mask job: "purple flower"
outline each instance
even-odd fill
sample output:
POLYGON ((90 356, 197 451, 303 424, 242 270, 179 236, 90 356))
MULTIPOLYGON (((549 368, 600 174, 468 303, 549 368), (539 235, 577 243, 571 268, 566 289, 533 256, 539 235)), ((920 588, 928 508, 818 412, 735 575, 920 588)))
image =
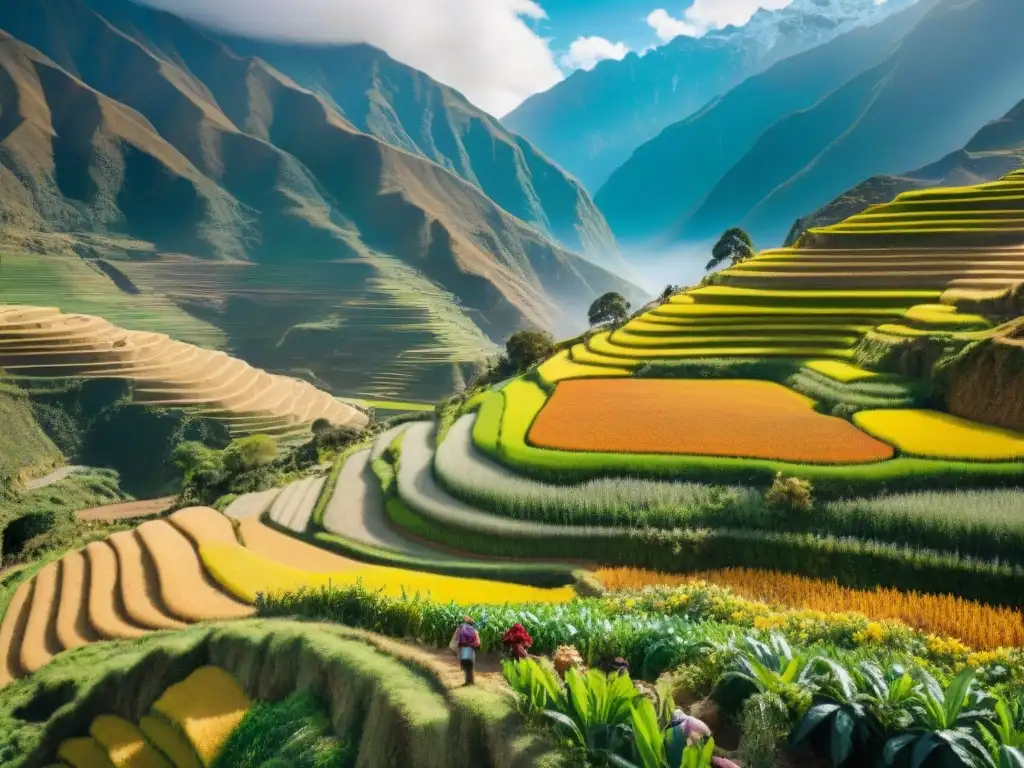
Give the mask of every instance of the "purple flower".
POLYGON ((711 758, 710 765, 714 768, 742 768, 740 765, 728 759, 721 757, 714 756, 711 758))

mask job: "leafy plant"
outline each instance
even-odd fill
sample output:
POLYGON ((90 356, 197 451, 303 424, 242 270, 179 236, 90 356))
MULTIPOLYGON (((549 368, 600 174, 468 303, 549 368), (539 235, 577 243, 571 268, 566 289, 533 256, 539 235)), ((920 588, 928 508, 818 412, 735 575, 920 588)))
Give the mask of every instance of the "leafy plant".
POLYGON ((1018 701, 1011 705, 1004 701, 999 701, 994 706, 995 718, 990 724, 979 723, 978 728, 987 747, 998 768, 1024 768, 1024 709, 1018 701))
POLYGON ((526 659, 517 661, 502 661, 503 675, 507 683, 521 698, 520 700, 527 714, 535 715, 557 706, 560 699, 563 695, 562 684, 555 672, 532 659, 526 659))
POLYGON ((628 750, 633 707, 642 696, 636 691, 630 678, 625 675, 607 675, 594 669, 583 673, 571 667, 565 675, 565 695, 557 700, 557 708, 545 710, 544 715, 565 733, 575 745, 584 749, 589 756, 600 758, 628 750))
POLYGON ((975 670, 967 668, 944 690, 928 672, 919 669, 918 674, 923 685, 914 708, 914 724, 908 732, 892 737, 884 747, 884 765, 903 765, 914 768, 954 766, 958 768, 995 768, 996 764, 986 747, 975 734, 974 726, 986 719, 995 718, 995 711, 990 707, 991 697, 980 691, 975 684, 975 670))
POLYGON ((794 653, 785 638, 778 634, 772 633, 768 644, 751 637, 744 638, 745 648, 739 649, 734 661, 734 666, 725 674, 725 680, 734 680, 745 684, 758 693, 773 693, 781 697, 791 712, 800 716, 809 708, 813 694, 817 689, 816 679, 818 672, 806 655, 794 653))

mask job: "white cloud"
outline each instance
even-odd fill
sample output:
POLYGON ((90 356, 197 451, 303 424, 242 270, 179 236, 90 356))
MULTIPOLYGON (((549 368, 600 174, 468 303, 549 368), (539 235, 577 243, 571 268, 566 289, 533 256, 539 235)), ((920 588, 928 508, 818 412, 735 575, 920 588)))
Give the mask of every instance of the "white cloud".
POLYGON ((608 59, 621 60, 629 53, 629 47, 622 42, 613 43, 608 39, 597 36, 579 37, 570 45, 568 52, 561 57, 560 62, 565 68, 573 70, 578 69, 589 70, 596 66, 598 62, 608 59))
POLYGON ((769 10, 777 10, 791 4, 794 0, 694 0, 693 4, 685 10, 680 18, 674 17, 664 9, 658 9, 648 14, 647 21, 662 41, 666 42, 680 35, 698 37, 713 29, 719 29, 731 25, 741 26, 747 23, 756 11, 762 8, 769 10))
POLYGON ((533 0, 288 0, 142 0, 147 3, 227 31, 255 37, 306 42, 366 42, 381 48, 393 57, 463 92, 472 102, 495 115, 504 115, 531 94, 548 89, 563 78, 547 41, 533 30, 527 21, 543 19, 546 12, 533 0))

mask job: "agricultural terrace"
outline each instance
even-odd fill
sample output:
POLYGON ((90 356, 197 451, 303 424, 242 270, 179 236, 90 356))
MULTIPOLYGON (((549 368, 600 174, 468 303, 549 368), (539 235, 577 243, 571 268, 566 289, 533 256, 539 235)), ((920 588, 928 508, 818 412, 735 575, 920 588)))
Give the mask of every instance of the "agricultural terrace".
MULTIPOLYGON (((872 750, 895 752, 919 737, 928 748, 943 690, 980 704, 967 721, 952 713, 942 727, 999 750, 1024 727, 1009 705, 1024 698, 1024 455, 1024 388, 1019 384, 1024 246, 1009 237, 1024 212, 1024 174, 989 186, 906 194, 848 224, 811 232, 795 247, 763 252, 641 310, 633 317, 573 339, 531 368, 423 411, 377 424, 316 460, 334 459, 282 488, 262 488, 158 517, 10 572, 0 587, 0 759, 6 763, 245 765, 262 728, 303 735, 345 765, 564 766, 550 739, 599 765, 607 762, 569 698, 622 697, 621 711, 632 734, 661 734, 670 701, 696 701, 736 727, 718 751, 753 766, 756 737, 771 734, 770 750, 808 749, 844 768, 874 763, 813 729, 852 701, 871 716, 872 750), (532 635, 532 653, 553 657, 568 681, 534 664, 504 670, 521 706, 504 694, 496 662, 504 632, 518 622, 532 635), (446 650, 454 628, 466 612, 480 619, 482 685, 465 690, 446 650), (658 710, 637 703, 632 685, 565 670, 625 658, 634 677, 658 684, 658 710), (574 737, 539 728, 545 706, 574 722, 574 737), (863 702, 888 700, 886 690, 906 696, 893 710, 863 702), (977 721, 1000 733, 986 741, 977 721)), ((35 308, 9 308, 1 314, 0 365, 18 374, 129 376, 148 402, 201 406, 241 419, 280 418, 289 425, 315 419, 315 391, 281 393, 277 411, 252 405, 281 383, 258 375, 238 393, 230 382, 248 375, 225 358, 185 364, 200 351, 167 347, 170 340, 126 334, 97 320, 35 308)), ((642 768, 665 765, 641 759, 636 741, 618 745, 642 768)))
POLYGON ((265 433, 287 442, 307 437, 311 423, 321 417, 339 426, 363 427, 367 420, 364 413, 297 379, 267 373, 229 355, 177 341, 162 333, 124 330, 99 317, 64 313, 49 307, 0 305, 0 368, 5 375, 23 380, 93 379, 110 378, 131 381, 134 403, 154 407, 178 408, 223 421, 234 435, 265 433))
POLYGON ((891 446, 865 435, 845 420, 815 412, 809 399, 773 382, 733 380, 709 381, 629 379, 625 380, 569 381, 559 385, 534 421, 528 435, 529 443, 538 447, 568 451, 594 451, 696 455, 775 459, 792 462, 852 464, 886 460, 894 454, 891 446), (572 430, 565 430, 565 424, 578 425, 572 430))

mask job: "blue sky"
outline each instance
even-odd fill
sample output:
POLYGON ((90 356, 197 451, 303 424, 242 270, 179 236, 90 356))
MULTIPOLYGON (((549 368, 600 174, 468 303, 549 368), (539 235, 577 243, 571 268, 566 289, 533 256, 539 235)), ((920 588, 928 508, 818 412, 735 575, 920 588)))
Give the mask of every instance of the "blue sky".
POLYGON ((623 42, 633 50, 640 50, 657 42, 657 37, 646 21, 647 15, 656 8, 667 6, 678 13, 689 4, 685 2, 660 3, 656 0, 540 0, 540 4, 548 14, 548 19, 535 22, 537 31, 543 36, 552 38, 552 49, 563 51, 578 37, 600 36, 613 42, 623 42))

